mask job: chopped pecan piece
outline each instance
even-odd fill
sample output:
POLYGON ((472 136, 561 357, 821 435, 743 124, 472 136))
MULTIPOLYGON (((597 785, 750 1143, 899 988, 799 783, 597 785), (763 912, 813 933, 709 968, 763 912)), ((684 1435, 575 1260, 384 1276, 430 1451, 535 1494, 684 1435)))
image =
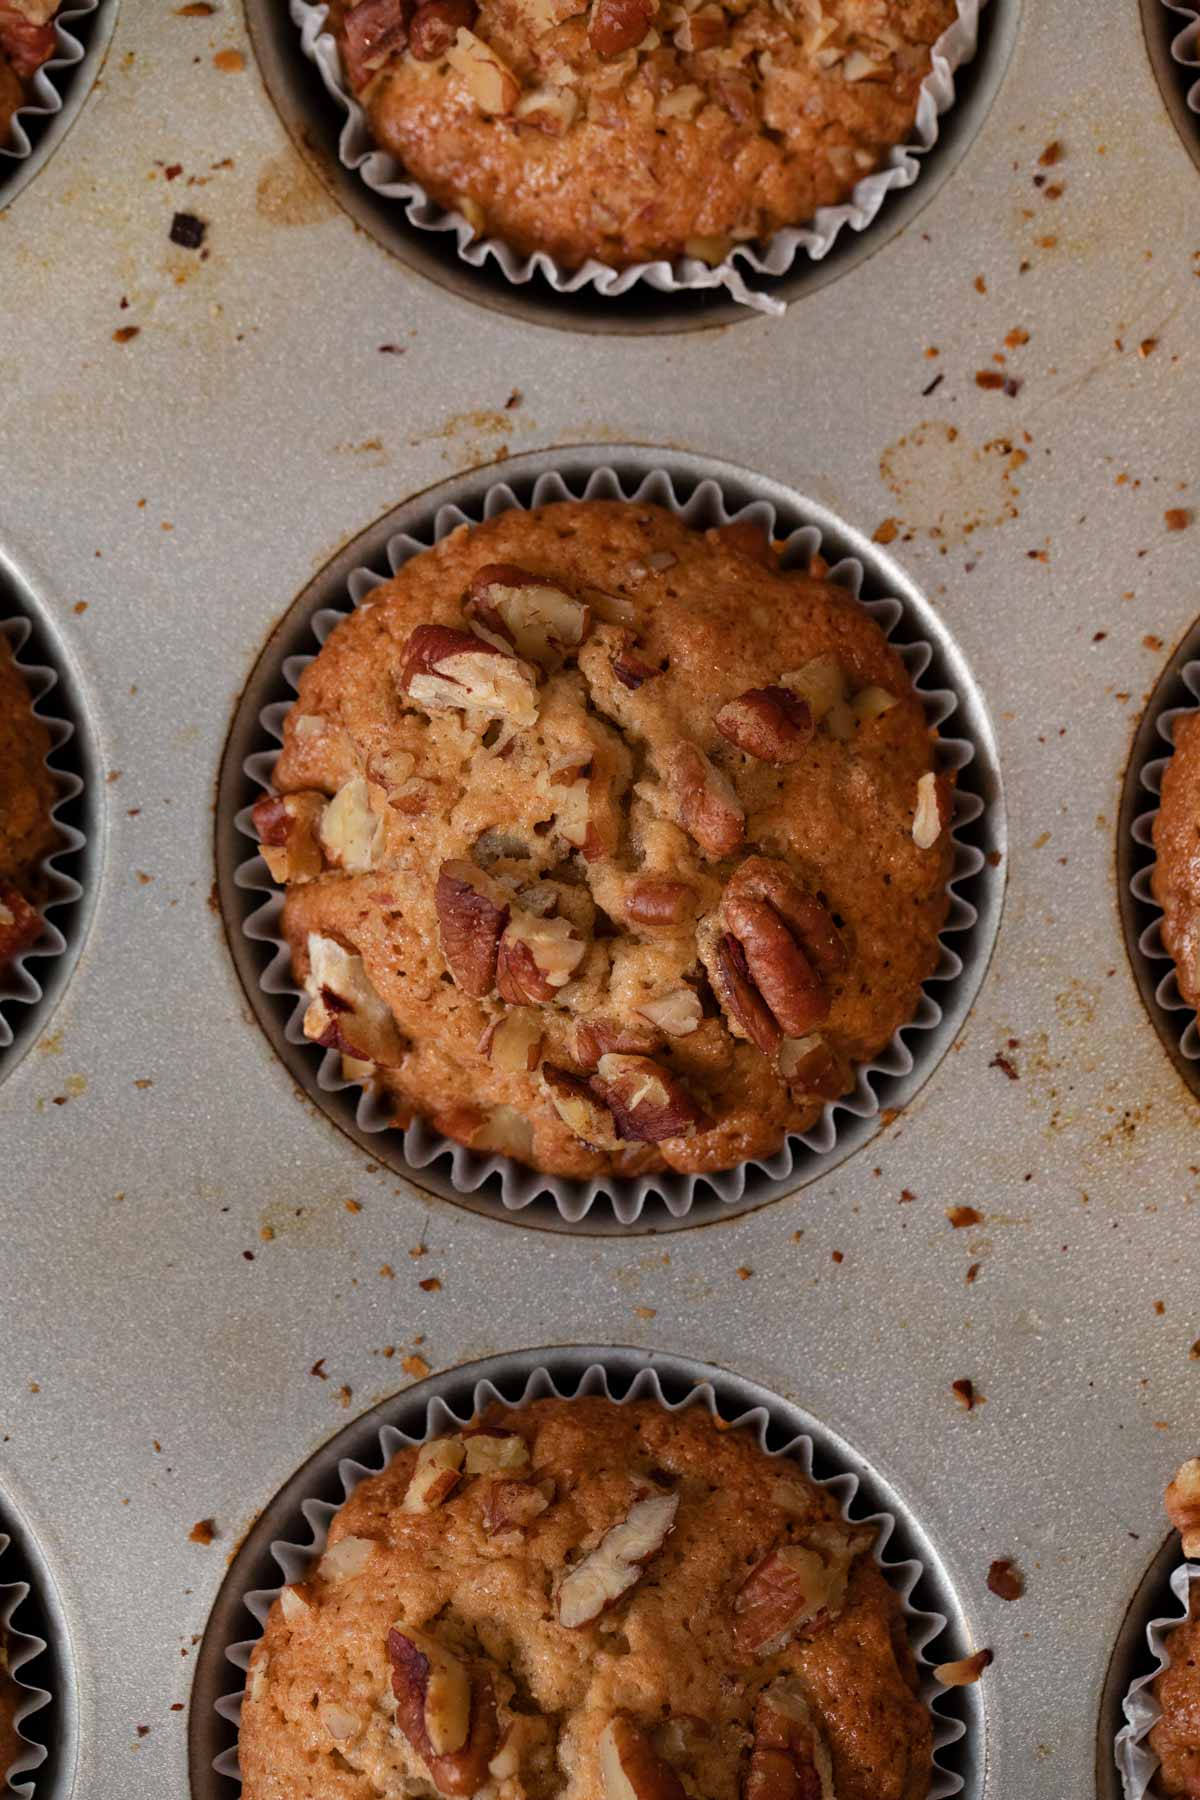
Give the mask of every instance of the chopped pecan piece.
POLYGON ((598 1150, 615 1150, 620 1144, 613 1115, 594 1092, 588 1078, 544 1062, 539 1073, 543 1090, 568 1128, 585 1143, 598 1150))
POLYGON ((668 792, 674 804, 678 821, 708 856, 719 858, 731 854, 742 843, 744 835, 744 813, 731 784, 699 748, 689 742, 681 742, 664 758, 664 770, 668 792))
POLYGON ((778 1067, 782 1078, 804 1092, 825 1099, 835 1099, 845 1090, 845 1081, 841 1065, 827 1041, 817 1033, 800 1038, 786 1038, 779 1044, 778 1067))
POLYGON ((252 820, 260 841, 260 851, 274 880, 281 884, 311 880, 322 872, 324 859, 318 835, 321 818, 327 804, 323 795, 308 792, 281 796, 264 796, 252 808, 252 820))
POLYGON ((417 704, 429 710, 458 709, 500 719, 520 727, 531 725, 537 718, 536 672, 531 666, 508 653, 496 649, 474 633, 436 625, 416 627, 405 643, 399 686, 417 704))
POLYGON ((607 1531, 596 1547, 564 1576, 558 1588, 557 1607, 559 1621, 565 1628, 575 1629, 591 1622, 636 1584, 647 1562, 660 1550, 674 1526, 679 1496, 673 1493, 636 1500, 625 1517, 607 1531))
POLYGON ((971 1686, 979 1680, 983 1672, 995 1658, 991 1649, 985 1648, 961 1659, 936 1666, 933 1671, 934 1678, 946 1687, 971 1686))
POLYGON ((569 920, 558 916, 542 918, 523 908, 515 908, 499 941, 495 982, 501 998, 514 1005, 537 1005, 552 1001, 560 988, 566 985, 587 953, 587 943, 579 938, 569 920))
POLYGON ((481 1051, 495 1067, 509 1073, 530 1073, 538 1067, 543 1033, 542 1019, 538 1012, 524 1007, 519 1007, 506 1012, 503 1017, 491 1023, 485 1032, 479 1047, 481 1051))
POLYGON ((812 1527, 804 1541, 787 1543, 769 1552, 753 1569, 734 1600, 734 1638, 741 1649, 759 1658, 775 1654, 801 1629, 811 1629, 838 1616, 844 1604, 850 1570, 855 1557, 866 1549, 875 1534, 868 1528, 852 1527, 830 1521, 812 1527))
POLYGON ((519 655, 548 669, 557 669, 585 640, 591 628, 590 608, 544 578, 509 564, 491 564, 481 567, 472 578, 463 610, 477 632, 500 650, 515 650, 519 655))
POLYGON ((605 1019, 586 1014, 575 1022, 573 1036, 573 1050, 575 1058, 586 1070, 594 1071, 602 1056, 611 1053, 634 1056, 651 1054, 662 1042, 658 1032, 643 1025, 623 1026, 605 1019))
POLYGON ((644 1002, 637 1009, 639 1015, 670 1036, 680 1037, 689 1035, 699 1027, 703 1018, 703 1010, 699 997, 692 988, 680 987, 644 1002))
POLYGON ((1189 1558, 1200 1558, 1200 1458, 1191 1458, 1182 1464, 1165 1490, 1165 1507, 1172 1526, 1180 1533, 1184 1555, 1189 1558))
POLYGON ((591 46, 600 56, 613 57, 636 47, 646 35, 657 9, 657 0, 592 0, 588 26, 588 35, 591 46))
POLYGON ((442 60, 453 43, 460 28, 471 28, 478 13, 474 0, 425 0, 417 8, 412 17, 409 34, 409 46, 414 59, 425 62, 442 60))
POLYGON ((345 12, 343 42, 347 78, 355 91, 360 91, 391 56, 405 49, 408 36, 407 19, 408 9, 407 0, 359 0, 345 12))
POLYGON ((433 1785, 450 1800, 474 1795, 486 1781, 489 1762, 496 1749, 499 1735, 492 1679, 485 1669, 471 1672, 435 1640, 401 1622, 389 1631, 388 1642, 397 1725, 428 1769, 433 1785), (439 1750, 438 1743, 453 1744, 453 1748, 439 1750))
POLYGON ((601 1056, 595 1081, 615 1121, 618 1137, 629 1141, 652 1142, 691 1134, 707 1125, 706 1117, 677 1078, 649 1057, 611 1053, 601 1056))
POLYGON ((796 1684, 778 1680, 760 1696, 754 1713, 755 1734, 742 1800, 835 1800, 831 1757, 809 1705, 796 1684))
POLYGON ((917 796, 912 829, 913 842, 919 850, 927 850, 934 847, 952 816, 953 806, 952 789, 947 776, 928 772, 918 779, 917 796))
POLYGON ((370 785, 365 778, 355 777, 343 784, 322 811, 317 828, 320 844, 328 861, 350 873, 368 873, 378 860, 384 836, 382 820, 372 809, 370 785))
POLYGON ((686 1790, 674 1769, 660 1756, 646 1733, 627 1714, 616 1714, 608 1721, 599 1739, 599 1758, 604 1800, 687 1800, 686 1790))
POLYGON ((714 723, 723 736, 737 748, 758 759, 780 766, 796 761, 802 756, 813 736, 812 718, 807 702, 784 686, 768 686, 749 690, 724 705, 714 717, 714 723))
POLYGON ((520 84, 510 68, 491 46, 469 29, 460 26, 454 42, 446 52, 446 60, 452 70, 461 77, 471 97, 484 114, 499 116, 512 112, 520 94, 520 84))
POLYGON ((686 883, 667 879, 646 877, 635 880, 626 890, 624 901, 627 916, 640 924, 665 927, 680 924, 689 917, 694 907, 696 898, 695 891, 686 883))
POLYGON ((334 1048, 359 1061, 394 1068, 404 1060, 405 1045, 389 1007, 371 984, 362 958, 333 940, 311 932, 307 941, 309 972, 304 985, 311 1002, 304 1015, 303 1028, 306 1037, 325 1048, 334 1048))
POLYGON ((414 1471, 402 1501, 401 1510, 406 1513, 426 1514, 439 1507, 459 1483, 466 1453, 462 1435, 455 1435, 429 1440, 420 1446, 414 1471))
POLYGON ((482 1511, 484 1531, 490 1537, 521 1530, 547 1510, 554 1498, 554 1483, 549 1477, 536 1480, 496 1477, 484 1483, 482 1491, 482 1511))
POLYGON ((465 1447, 465 1472, 469 1475, 490 1474, 515 1471, 527 1468, 529 1464, 528 1448, 524 1440, 517 1432, 502 1428, 485 1426, 466 1429, 462 1434, 465 1447))
POLYGON ((435 889, 435 901, 444 958, 455 983, 468 995, 479 999, 491 993, 495 986, 499 943, 510 918, 510 905, 499 884, 474 864, 464 859, 449 859, 441 865, 435 889))

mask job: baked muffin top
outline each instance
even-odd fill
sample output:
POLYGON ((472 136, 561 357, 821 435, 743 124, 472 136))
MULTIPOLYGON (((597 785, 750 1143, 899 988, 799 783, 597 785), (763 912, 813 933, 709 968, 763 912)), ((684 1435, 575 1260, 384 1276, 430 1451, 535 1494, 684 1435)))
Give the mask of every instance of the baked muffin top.
MULTIPOLYGON (((1191 1800, 1200 1790, 1200 1584, 1191 1584, 1188 1619, 1170 1634, 1166 1646, 1169 1664, 1155 1679, 1152 1689, 1162 1714, 1150 1732, 1149 1745, 1161 1764, 1154 1778, 1154 1791, 1173 1800, 1191 1800)), ((1180 1533, 1183 1553, 1190 1561, 1200 1560, 1200 1459, 1191 1459, 1180 1467, 1165 1491, 1165 1505, 1171 1523, 1180 1533)))
POLYGON ((332 1520, 328 1548, 307 1581, 280 1596, 250 1662, 238 1744, 245 1800, 378 1800, 378 1795, 486 1796, 493 1800, 803 1800, 917 1800, 929 1791, 931 1719, 920 1701, 900 1603, 870 1555, 873 1528, 849 1523, 793 1463, 767 1457, 748 1434, 719 1429, 700 1406, 672 1415, 658 1405, 587 1398, 490 1411, 472 1430, 399 1453, 383 1473, 365 1480, 332 1520))
POLYGON ((30 85, 38 70, 56 54, 57 42, 53 22, 60 0, 4 0, 0 7, 0 145, 10 136, 13 114, 29 99, 30 85))
POLYGON ((372 133, 443 206, 461 210, 478 232, 494 233, 523 254, 542 249, 568 268, 594 257, 615 267, 687 254, 720 262, 734 245, 810 219, 819 207, 842 201, 911 131, 932 45, 955 18, 955 0, 590 0, 423 0, 361 0, 331 9, 344 69, 366 109, 372 133))
POLYGON ((1174 748, 1163 775, 1159 810, 1152 827, 1156 862, 1151 879, 1153 895, 1164 915, 1161 933, 1164 946, 1175 961, 1181 995, 1192 1007, 1200 1007, 1200 711, 1182 713, 1174 723, 1174 748))
POLYGON ((407 564, 334 632, 302 677, 274 775, 279 795, 257 803, 254 818, 273 875, 288 884, 281 926, 310 999, 304 1030, 393 1095, 399 1124, 420 1113, 445 1135, 558 1175, 720 1169, 777 1149, 786 1131, 805 1129, 912 1013, 920 985, 936 964, 952 852, 948 779, 934 775, 932 737, 902 661, 854 598, 815 575, 784 571, 758 528, 692 531, 665 508, 618 502, 564 502, 462 528, 407 564))
POLYGON ((0 965, 30 946, 41 932, 41 919, 36 909, 44 897, 40 864, 53 848, 56 834, 51 815, 55 799, 54 779, 45 763, 51 747, 45 725, 34 715, 31 699, 6 638, 0 635, 0 965))

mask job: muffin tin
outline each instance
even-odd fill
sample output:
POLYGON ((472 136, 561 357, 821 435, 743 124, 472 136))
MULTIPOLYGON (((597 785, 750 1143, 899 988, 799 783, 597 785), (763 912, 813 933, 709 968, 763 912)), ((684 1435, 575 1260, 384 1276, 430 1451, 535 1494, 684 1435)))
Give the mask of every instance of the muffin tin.
POLYGON ((1160 1489, 1194 1443, 1196 1101, 1148 1020, 1122 927, 1122 784, 1145 703, 1198 614, 1197 530, 1167 531, 1164 512, 1194 506, 1189 296, 1200 237, 1200 188, 1158 91, 1137 8, 1106 0, 1081 31, 1075 9, 990 3, 992 37, 942 171, 900 197, 887 222, 804 278, 784 319, 697 332, 725 315, 660 305, 651 318, 590 317, 569 337, 440 270, 429 282, 353 224, 291 144, 235 10, 122 9, 102 83, 61 149, 5 213, 5 303, 21 334, 4 367, 9 416, 0 540, 37 579, 38 608, 85 700, 98 762, 94 923, 52 1019, 0 1087, 4 1253, 0 1261, 0 1493, 27 1495, 64 1607, 75 1749, 47 1766, 38 1798, 186 1794, 191 1682, 232 1551, 296 1470, 341 1428, 417 1379, 526 1345, 624 1344, 737 1372, 852 1447, 936 1548, 971 1641, 996 1651, 983 1682, 979 1793, 989 1800, 1108 1800, 1115 1712, 1104 1687, 1126 1614, 1162 1532, 1160 1489), (299 593, 374 522, 467 471, 502 479, 523 451, 572 456, 580 443, 719 460, 806 499, 885 551, 957 645, 993 723, 1008 819, 1003 920, 970 1016, 917 1095, 855 1154, 769 1206, 686 1230, 548 1235, 429 1196, 335 1126, 295 1083, 253 1017, 213 892, 218 767, 262 645, 299 593), (1004 1556, 1026 1573, 1024 1598, 1007 1604, 986 1590, 988 1563, 1004 1556), (177 211, 206 227, 196 250, 170 240, 177 211), (984 1400, 966 1413, 950 1389, 965 1377, 984 1400), (955 1230, 946 1211, 966 1204, 984 1216, 955 1230))

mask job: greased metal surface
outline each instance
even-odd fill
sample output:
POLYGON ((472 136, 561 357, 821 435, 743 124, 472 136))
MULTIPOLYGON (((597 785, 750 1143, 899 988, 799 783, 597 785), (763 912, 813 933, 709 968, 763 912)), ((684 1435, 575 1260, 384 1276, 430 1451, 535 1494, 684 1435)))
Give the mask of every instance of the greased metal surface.
POLYGON ((406 1357, 440 1368, 526 1343, 630 1341, 711 1360, 798 1402, 876 1467, 938 1549, 979 1644, 989 1644, 985 1794, 1083 1800, 1112 1750, 1097 1734, 1108 1654, 1163 1532, 1158 1495, 1194 1440, 1196 1107, 1145 1016, 1120 932, 1115 845, 1122 774, 1143 696, 1200 610, 1199 527, 1169 533, 1164 512, 1190 506, 1198 355, 1189 322, 1200 241, 1200 178, 1160 99, 1136 8, 1111 0, 1087 17, 1055 0, 1022 11, 1004 81, 957 168, 869 255, 797 298, 785 320, 641 339, 552 333, 472 305, 410 274, 354 225, 305 171, 259 80, 239 13, 124 7, 104 72, 63 145, 0 218, 4 457, 0 542, 70 645, 106 772, 95 919, 50 1029, 0 1088, 4 1249, 0 1262, 0 1494, 16 1496, 61 1596, 77 1741, 46 1794, 183 1796, 192 1658, 231 1549, 288 1475, 352 1414, 407 1382, 406 1357), (211 900, 214 780, 235 700, 273 623, 326 560, 375 518, 449 473, 508 451, 584 441, 645 442, 717 455, 792 485, 856 528, 886 527, 891 553, 942 612, 993 710, 1011 828, 1006 908, 991 969, 958 1044, 893 1126, 838 1169, 757 1213, 663 1238, 554 1238, 417 1196, 310 1110, 249 1015, 211 900), (1008 1605, 986 1592, 987 1563, 1005 1555, 1026 1571, 1025 1597, 1008 1605), (169 241, 176 211, 207 225, 196 250, 169 241), (964 1376, 986 1402, 965 1413, 949 1389, 964 1376), (955 1231, 944 1211, 966 1202, 985 1219, 955 1231), (192 1524, 212 1518, 215 1542, 189 1542, 192 1524))

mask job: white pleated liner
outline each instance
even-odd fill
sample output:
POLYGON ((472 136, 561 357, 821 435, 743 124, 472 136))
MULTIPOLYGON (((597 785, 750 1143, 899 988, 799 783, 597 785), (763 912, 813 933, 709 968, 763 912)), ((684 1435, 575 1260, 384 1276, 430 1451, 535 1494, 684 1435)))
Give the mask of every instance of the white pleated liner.
POLYGON ((14 115, 9 140, 0 143, 0 184, 3 179, 7 162, 18 162, 28 157, 33 147, 23 121, 40 119, 58 114, 64 105, 63 89, 66 84, 67 71, 79 64, 85 56, 85 47, 68 29, 69 25, 94 13, 101 0, 76 0, 75 4, 64 6, 54 20, 57 45, 56 54, 35 73, 31 85, 33 97, 20 107, 14 115))
MULTIPOLYGON (((918 1560, 889 1561, 883 1555, 896 1527, 894 1516, 881 1511, 853 1521, 877 1527, 873 1558, 901 1600, 921 1680, 921 1698, 932 1714, 934 1765, 927 1800, 947 1800, 963 1791, 962 1777, 938 1763, 938 1754, 965 1736, 964 1723, 938 1712, 935 1701, 948 1690, 936 1681, 923 1651, 946 1627, 944 1615, 917 1609, 910 1599, 924 1569, 918 1560)), ((363 1480, 381 1471, 403 1448, 460 1428, 494 1401, 521 1409, 536 1399, 599 1395, 612 1400, 605 1365, 596 1362, 585 1369, 576 1387, 558 1388, 551 1369, 539 1365, 530 1372, 519 1400, 510 1401, 489 1381, 480 1381, 474 1389, 471 1414, 459 1417, 438 1397, 427 1405, 425 1433, 412 1437, 389 1425, 379 1431, 379 1461, 372 1466, 346 1458, 337 1466, 345 1502, 363 1480)), ((340 1506, 310 1497, 300 1508, 311 1535, 307 1542, 273 1541, 270 1553, 283 1574, 280 1586, 246 1592, 242 1601, 259 1626, 257 1634, 227 1647, 226 1658, 244 1674, 280 1587, 304 1580, 312 1562, 324 1552, 330 1523, 340 1506)), ((776 1452, 767 1447, 770 1412, 760 1405, 728 1420, 730 1427, 752 1432, 767 1455, 794 1459, 809 1479, 835 1496, 843 1518, 849 1520, 860 1480, 851 1472, 819 1480, 813 1474, 813 1441, 806 1435, 797 1436, 776 1452)), ((618 1404, 650 1399, 672 1412, 702 1404, 714 1416, 724 1417, 714 1384, 702 1381, 680 1402, 668 1402, 653 1368, 644 1368, 618 1404)), ((217 1714, 237 1728, 245 1689, 216 1701, 217 1714)), ((241 1785, 236 1746, 213 1760, 216 1772, 241 1785)))
POLYGON ((1177 4, 1177 0, 1160 0, 1166 11, 1174 17, 1167 22, 1175 28, 1170 44, 1171 57, 1184 73, 1190 83, 1186 97, 1189 109, 1200 116, 1200 13, 1194 5, 1177 4))
MULTIPOLYGON (((1156 910, 1158 916, 1139 936, 1137 949, 1149 960, 1166 964, 1165 971, 1155 991, 1155 997, 1161 1008, 1179 1015, 1180 1050, 1186 1059, 1200 1061, 1200 1034, 1195 1011, 1180 993, 1174 961, 1164 946, 1161 935, 1162 915, 1153 894, 1151 883, 1156 864, 1152 862, 1137 871, 1129 884, 1136 900, 1156 910)), ((1163 775, 1170 759, 1170 747, 1168 753, 1145 764, 1140 775, 1141 786, 1156 798, 1160 794, 1163 775)), ((1132 836, 1137 843, 1153 855, 1153 828, 1159 812, 1156 808, 1140 814, 1133 823, 1132 836)), ((1172 746, 1175 719, 1195 708, 1182 706, 1165 710, 1157 720, 1157 731, 1168 747, 1172 746)), ((1186 663, 1180 673, 1183 681, 1200 706, 1200 659, 1186 663)))
POLYGON ((0 1053, 13 1043, 13 1027, 4 1014, 16 1005, 31 1006, 42 998, 42 989, 28 965, 32 962, 61 955, 67 948, 66 940, 48 915, 56 908, 77 901, 83 892, 79 882, 58 864, 83 848, 86 840, 81 832, 57 818, 61 807, 81 793, 83 784, 77 774, 58 765, 58 754, 75 734, 75 727, 69 721, 54 717, 46 708, 59 677, 54 669, 46 665, 22 662, 20 653, 32 631, 27 618, 20 616, 0 621, 0 632, 8 641, 17 667, 33 700, 34 712, 50 735, 51 749, 45 763, 54 777, 57 795, 52 813, 59 839, 41 867, 47 878, 48 897, 42 909, 43 931, 33 948, 6 965, 0 965, 0 1053))
POLYGON ((885 166, 860 179, 846 203, 820 208, 807 225, 779 230, 761 249, 750 243, 737 245, 723 263, 713 268, 694 258, 640 263, 620 271, 593 258, 575 270, 564 269, 545 251, 523 257, 496 237, 478 238, 461 212, 444 210, 390 153, 375 146, 365 113, 345 83, 335 38, 324 29, 329 10, 322 0, 289 0, 291 18, 300 30, 302 49, 317 67, 327 91, 348 115, 339 135, 339 159, 375 193, 402 204, 408 221, 421 230, 455 233, 459 258, 477 269, 492 260, 510 282, 520 286, 539 274, 558 292, 571 293, 590 286, 603 297, 620 296, 641 281, 662 292, 723 288, 739 303, 777 317, 787 310, 782 300, 747 285, 744 271, 776 277, 787 273, 801 252, 816 261, 824 258, 845 226, 860 232, 874 220, 888 192, 913 185, 920 172, 920 158, 937 144, 940 117, 955 101, 955 72, 976 54, 980 11, 987 0, 957 0, 957 17, 932 47, 931 68, 920 88, 912 143, 891 148, 885 166))
POLYGON ((35 1715, 49 1703, 51 1695, 45 1690, 20 1680, 20 1671, 47 1648, 44 1640, 20 1629, 20 1610, 30 1591, 26 1582, 4 1582, 4 1555, 10 1543, 9 1538, 0 1531, 0 1624, 7 1644, 8 1672, 25 1696, 17 1705, 15 1719, 18 1735, 24 1746, 8 1769, 0 1768, 0 1795, 13 1794, 32 1800, 34 1785, 18 1778, 36 1770, 46 1759, 49 1751, 31 1733, 36 1732, 35 1715))
POLYGON ((1143 1800, 1160 1763, 1148 1745, 1149 1733, 1161 1716, 1161 1709, 1152 1691, 1152 1683, 1170 1664, 1168 1639, 1172 1631, 1188 1619, 1191 1583, 1200 1580, 1200 1564, 1185 1563, 1174 1569, 1170 1579, 1170 1589, 1180 1606, 1180 1612, 1172 1617, 1161 1617, 1148 1622, 1145 1638, 1156 1666, 1132 1683, 1121 1706, 1127 1723, 1118 1734, 1114 1746, 1115 1761, 1122 1778, 1125 1800, 1143 1800))
MULTIPOLYGON (((869 1119, 881 1110, 870 1076, 906 1077, 915 1065, 905 1036, 938 1027, 944 1015, 927 986, 957 980, 964 964, 944 938, 973 929, 978 911, 953 889, 984 868, 982 852, 956 835, 980 817, 984 804, 973 794, 957 791, 955 805, 955 856, 938 965, 922 990, 916 1012, 872 1063, 857 1066, 855 1089, 825 1107, 818 1122, 805 1134, 791 1136, 771 1158, 740 1164, 731 1170, 693 1176, 669 1171, 630 1179, 604 1175, 578 1181, 544 1175, 496 1153, 478 1153, 444 1137, 419 1117, 402 1133, 404 1160, 415 1172, 448 1155, 452 1186, 469 1195, 495 1174, 500 1176, 502 1205, 515 1212, 548 1193, 565 1221, 579 1222, 601 1196, 608 1199, 620 1224, 635 1223, 651 1193, 660 1198, 674 1218, 689 1212, 698 1184, 706 1184, 727 1205, 741 1200, 749 1171, 760 1170, 775 1183, 796 1173, 799 1146, 822 1155, 836 1145, 838 1112, 869 1119)), ((627 495, 613 468, 595 469, 577 494, 556 471, 538 477, 529 505, 572 499, 620 499, 669 506, 687 525, 701 528, 749 519, 775 535, 776 510, 763 500, 729 513, 718 483, 706 478, 681 502, 666 470, 652 471, 627 495)), ((247 938, 275 945, 275 955, 259 977, 263 992, 294 996, 296 1003, 285 1032, 289 1043, 304 1045, 303 1020, 308 1001, 293 979, 290 951, 279 930, 284 897, 257 851, 235 871, 237 886, 270 896, 242 924, 247 938)), ((928 642, 897 646, 931 724, 939 728, 958 708, 954 692, 918 686, 933 656, 928 642)), ((398 533, 386 546, 391 573, 460 526, 481 522, 454 505, 438 508, 429 541, 398 533)), ((247 757, 243 768, 255 785, 269 791, 290 701, 265 706, 259 720, 272 747, 247 757)), ((355 1121, 364 1132, 392 1131, 390 1098, 369 1084, 361 1090, 355 1121)), ((807 565, 821 547, 821 532, 807 525, 789 534, 782 557, 783 566, 807 565)), ((940 767, 960 771, 974 759, 974 745, 967 739, 938 738, 940 767)), ((888 598, 860 602, 889 638, 905 615, 900 600, 888 598)), ((322 1057, 317 1084, 328 1093, 354 1086, 342 1076, 340 1053, 311 1048, 322 1057)), ((487 492, 482 519, 524 506, 510 487, 500 481, 487 492)), ((355 607, 388 578, 364 566, 352 573, 346 586, 355 607)), ((864 570, 856 558, 843 558, 827 577, 859 596, 864 570)), ((320 646, 351 609, 327 608, 313 615, 313 635, 320 646)), ((313 656, 294 656, 284 661, 282 674, 293 692, 313 656)), ((250 807, 237 816, 238 829, 257 846, 250 807)))

